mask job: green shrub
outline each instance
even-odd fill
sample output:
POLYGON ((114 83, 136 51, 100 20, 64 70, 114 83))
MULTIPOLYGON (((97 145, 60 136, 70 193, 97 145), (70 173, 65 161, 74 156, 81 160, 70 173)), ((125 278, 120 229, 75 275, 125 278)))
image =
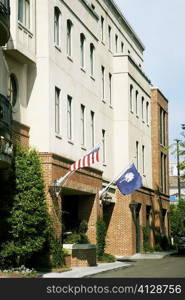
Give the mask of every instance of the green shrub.
POLYGON ((103 255, 99 257, 99 261, 103 262, 112 263, 110 262, 115 262, 116 260, 115 256, 111 254, 105 253, 103 255))
POLYGON ((68 236, 65 240, 64 238, 64 243, 67 244, 85 244, 89 243, 89 240, 86 234, 84 233, 73 233, 69 235, 68 236))
POLYGON ((106 231, 106 226, 104 221, 103 218, 98 218, 96 225, 96 233, 97 249, 97 256, 99 260, 102 256, 103 257, 105 249, 105 245, 106 245, 105 241, 106 231))
POLYGON ((45 191, 40 159, 37 152, 34 150, 27 150, 18 145, 15 149, 14 162, 12 167, 14 175, 14 185, 12 189, 12 206, 10 210, 8 221, 8 226, 9 230, 7 234, 7 240, 1 245, 0 258, 1 262, 6 262, 12 266, 26 265, 27 261, 31 258, 34 253, 38 253, 43 249, 48 237, 50 226, 50 220, 47 208, 45 202, 45 191))
POLYGON ((142 228, 143 230, 143 251, 145 252, 149 252, 151 248, 150 245, 150 232, 148 227, 144 227, 142 228))
POLYGON ((88 225, 86 220, 82 220, 82 221, 79 226, 79 233, 86 233, 88 229, 88 225))
POLYGON ((66 253, 62 247, 61 241, 55 237, 54 236, 51 244, 51 263, 52 267, 56 268, 64 266, 64 257, 66 254, 66 253))

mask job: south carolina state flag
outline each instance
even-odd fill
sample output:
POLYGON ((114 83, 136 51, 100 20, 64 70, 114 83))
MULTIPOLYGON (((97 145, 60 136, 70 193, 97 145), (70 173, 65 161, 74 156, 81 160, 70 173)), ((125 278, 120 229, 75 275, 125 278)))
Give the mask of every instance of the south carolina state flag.
POLYGON ((133 164, 119 177, 120 178, 116 180, 116 184, 122 194, 126 195, 130 194, 135 190, 142 187, 142 179, 140 174, 137 170, 134 164, 133 164))

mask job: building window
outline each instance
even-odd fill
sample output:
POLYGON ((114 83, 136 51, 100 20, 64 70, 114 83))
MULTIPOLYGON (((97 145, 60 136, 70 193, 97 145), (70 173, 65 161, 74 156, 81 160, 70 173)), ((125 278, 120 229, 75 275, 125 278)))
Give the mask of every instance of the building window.
POLYGON ((18 19, 23 25, 29 29, 30 29, 30 1, 28 0, 19 0, 18 3, 18 19))
POLYGON ((164 146, 166 145, 165 138, 165 133, 166 129, 165 118, 166 120, 165 112, 161 107, 160 110, 160 144, 164 146))
POLYGON ((149 124, 149 104, 150 103, 146 102, 146 123, 149 124))
POLYGON ((138 170, 139 166, 139 143, 140 142, 136 141, 136 167, 138 170))
POLYGON ((138 117, 138 91, 136 91, 135 96, 135 108, 136 114, 138 117))
POLYGON ((109 73, 109 103, 111 107, 112 105, 112 75, 113 74, 109 73))
POLYGON ((81 145, 84 146, 85 144, 85 106, 81 104, 81 145))
POLYGON ((115 38, 115 51, 117 54, 118 50, 118 35, 116 33, 115 38))
POLYGON ((60 89, 56 87, 55 88, 55 133, 60 134, 60 89))
POLYGON ((106 99, 105 98, 105 69, 102 65, 101 70, 102 75, 101 73, 102 77, 102 100, 106 99))
POLYGON ((72 55, 72 28, 73 24, 72 24, 71 20, 68 19, 67 22, 67 54, 70 58, 72 55))
POLYGON ((93 44, 91 42, 90 47, 90 65, 91 75, 93 78, 94 74, 94 54, 95 48, 93 44))
POLYGON ((8 95, 7 95, 10 102, 13 107, 15 106, 17 101, 18 95, 18 89, 17 80, 14 74, 12 74, 9 76, 8 87, 8 95))
POLYGON ((54 43, 58 46, 60 46, 60 31, 61 17, 61 13, 58 7, 55 7, 54 10, 54 43))
POLYGON ((130 111, 133 112, 133 87, 134 86, 130 85, 130 111))
POLYGON ((142 171, 144 175, 145 172, 145 147, 143 144, 142 149, 142 171))
POLYGON ((125 52, 124 51, 124 44, 125 43, 121 42, 121 53, 125 52))
POLYGON ((167 189, 167 158, 165 154, 161 152, 161 160, 160 164, 161 174, 161 191, 164 193, 166 193, 167 189))
POLYGON ((101 15, 101 41, 104 42, 104 19, 101 15))
POLYGON ((90 114, 91 120, 91 143, 92 149, 95 145, 95 126, 94 121, 95 117, 94 119, 95 114, 92 110, 91 112, 91 116, 90 114))
POLYGON ((103 154, 102 152, 103 156, 102 154, 103 158, 102 156, 103 162, 104 165, 106 162, 106 138, 105 133, 106 133, 104 129, 102 131, 102 148, 103 154))
POLYGON ((111 30, 112 32, 111 27, 112 26, 108 26, 108 40, 109 44, 108 45, 110 51, 112 47, 111 43, 112 45, 112 39, 111 34, 112 36, 111 30))
POLYGON ((85 66, 85 36, 82 32, 80 35, 80 44, 81 58, 81 66, 84 70, 85 66))
POLYGON ((141 106, 142 106, 141 109, 142 120, 144 121, 144 97, 142 97, 141 106))
POLYGON ((69 140, 72 140, 72 97, 68 95, 67 98, 67 136, 69 140))

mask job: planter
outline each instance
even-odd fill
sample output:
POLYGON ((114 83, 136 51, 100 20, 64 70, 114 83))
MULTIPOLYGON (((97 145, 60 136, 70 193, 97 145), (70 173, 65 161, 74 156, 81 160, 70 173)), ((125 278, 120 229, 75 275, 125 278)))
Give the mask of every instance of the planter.
POLYGON ((96 265, 96 245, 92 244, 63 244, 63 248, 68 250, 69 253, 70 254, 65 257, 65 263, 67 267, 87 266, 92 266, 96 265))

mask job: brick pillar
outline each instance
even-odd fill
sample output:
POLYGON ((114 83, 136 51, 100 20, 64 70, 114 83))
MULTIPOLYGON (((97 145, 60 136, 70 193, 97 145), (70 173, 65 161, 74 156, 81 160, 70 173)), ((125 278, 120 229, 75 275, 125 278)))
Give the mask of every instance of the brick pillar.
POLYGON ((133 253, 133 228, 132 215, 129 206, 130 200, 130 196, 123 196, 117 189, 116 194, 116 203, 112 206, 114 206, 112 210, 107 230, 106 245, 106 252, 116 255, 125 255, 129 254, 129 255, 133 253))

